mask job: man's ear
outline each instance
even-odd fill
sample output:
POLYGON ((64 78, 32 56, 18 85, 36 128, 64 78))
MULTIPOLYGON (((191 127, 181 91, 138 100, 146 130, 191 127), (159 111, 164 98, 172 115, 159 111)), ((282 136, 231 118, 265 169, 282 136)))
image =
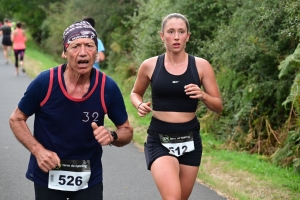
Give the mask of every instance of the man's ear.
POLYGON ((63 51, 61 57, 64 59, 68 58, 67 57, 65 53, 67 52, 63 51))

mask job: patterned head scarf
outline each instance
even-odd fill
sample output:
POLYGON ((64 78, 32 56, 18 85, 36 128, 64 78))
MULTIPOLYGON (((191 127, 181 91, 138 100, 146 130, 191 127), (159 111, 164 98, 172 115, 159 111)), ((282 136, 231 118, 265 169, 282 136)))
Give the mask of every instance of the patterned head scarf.
POLYGON ((92 39, 95 43, 98 48, 97 33, 96 31, 88 22, 84 21, 79 21, 81 22, 76 22, 71 25, 67 28, 66 29, 63 34, 63 44, 64 52, 66 52, 66 50, 71 42, 77 39, 82 38, 88 38, 92 39))

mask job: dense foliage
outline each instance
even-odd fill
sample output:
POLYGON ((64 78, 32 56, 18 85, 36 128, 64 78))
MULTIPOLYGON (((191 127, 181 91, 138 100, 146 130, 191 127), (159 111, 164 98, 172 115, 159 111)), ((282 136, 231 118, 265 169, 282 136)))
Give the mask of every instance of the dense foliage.
POLYGON ((294 151, 287 151, 283 157, 279 158, 273 152, 280 151, 287 146, 295 147, 300 140, 299 133, 294 135, 294 141, 287 140, 294 131, 299 132, 294 120, 298 119, 297 108, 299 105, 299 95, 293 95, 295 102, 286 100, 291 94, 291 86, 296 83, 297 72, 299 75, 299 65, 292 62, 287 63, 284 59, 295 51, 299 38, 297 25, 299 20, 299 1, 278 1, 267 0, 263 1, 257 0, 251 0, 243 3, 235 12, 232 18, 227 25, 224 24, 218 28, 215 37, 211 40, 206 42, 207 50, 212 56, 212 64, 219 68, 218 79, 224 102, 224 111, 219 122, 219 129, 228 134, 228 145, 236 149, 244 149, 254 153, 259 153, 271 156, 276 163, 284 163, 284 165, 289 165, 295 162, 295 166, 300 165, 296 158, 299 157, 298 148, 294 148, 294 151), (280 63, 286 63, 284 75, 279 75, 283 67, 279 68, 280 63), (290 110, 296 111, 291 113, 290 110))
POLYGON ((11 16, 25 22, 32 33, 37 42, 46 47, 45 51, 56 55, 59 60, 62 49, 61 39, 63 30, 70 24, 81 19, 85 16, 93 16, 96 20, 96 29, 106 48, 106 61, 100 66, 110 69, 112 73, 119 73, 123 75, 125 84, 124 89, 130 90, 134 80, 136 71, 144 59, 163 53, 164 49, 159 37, 161 18, 172 12, 180 12, 188 17, 191 28, 191 38, 186 48, 188 53, 207 59, 211 63, 215 70, 224 105, 224 111, 219 115, 213 114, 200 105, 197 113, 203 124, 206 131, 212 133, 218 138, 224 141, 224 147, 236 150, 244 150, 254 153, 267 155, 276 165, 293 166, 300 172, 300 125, 299 113, 300 95, 299 87, 300 81, 299 73, 300 59, 299 34, 300 0, 250 0, 246 1, 234 0, 205 0, 201 1, 193 0, 178 1, 162 0, 114 0, 110 1, 100 0, 83 1, 77 0, 52 1, 33 0, 29 1, 11 0, 0 0, 2 16, 11 16))
MULTIPOLYGON (((31 32, 32 36, 37 43, 39 43, 46 38, 42 36, 43 29, 41 25, 46 18, 47 16, 45 11, 47 10, 49 6, 52 2, 56 2, 58 0, 31 0, 27 1, 19 0, 0 0, 0 13, 6 17, 15 20, 22 21, 26 26, 30 27, 31 32)), ((59 2, 65 2, 65 0, 63 0, 59 2)))

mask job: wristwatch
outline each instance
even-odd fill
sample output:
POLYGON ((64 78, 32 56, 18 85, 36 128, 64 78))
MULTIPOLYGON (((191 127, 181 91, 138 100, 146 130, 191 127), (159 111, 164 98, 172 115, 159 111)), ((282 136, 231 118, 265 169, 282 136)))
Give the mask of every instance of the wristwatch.
POLYGON ((118 136, 116 132, 114 131, 110 131, 114 141, 116 141, 118 138, 118 136))

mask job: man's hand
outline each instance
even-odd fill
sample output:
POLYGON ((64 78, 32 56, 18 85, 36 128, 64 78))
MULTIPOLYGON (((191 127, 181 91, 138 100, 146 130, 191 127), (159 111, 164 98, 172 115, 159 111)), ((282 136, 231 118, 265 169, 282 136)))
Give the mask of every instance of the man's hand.
POLYGON ((111 143, 113 140, 113 138, 109 130, 108 130, 103 126, 99 126, 98 128, 98 125, 94 122, 90 125, 92 126, 95 139, 97 140, 99 144, 103 146, 111 144, 111 143))
POLYGON ((43 148, 39 150, 34 154, 37 160, 38 165, 42 171, 47 173, 48 172, 53 169, 54 169, 59 166, 60 166, 60 159, 55 152, 50 151, 46 149, 43 148))

